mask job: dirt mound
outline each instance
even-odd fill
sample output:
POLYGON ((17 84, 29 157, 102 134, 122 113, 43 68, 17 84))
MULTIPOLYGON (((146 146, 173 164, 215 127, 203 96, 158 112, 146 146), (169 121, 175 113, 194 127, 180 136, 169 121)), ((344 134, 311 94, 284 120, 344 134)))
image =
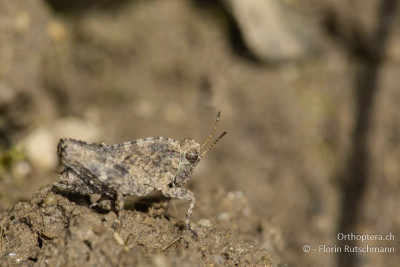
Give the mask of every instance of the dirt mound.
POLYGON ((33 195, 29 202, 19 202, 9 211, 4 214, 0 225, 1 235, 0 251, 3 263, 11 266, 15 265, 24 266, 76 266, 80 265, 91 266, 129 266, 165 266, 222 265, 228 265, 275 266, 267 251, 259 248, 252 242, 240 240, 237 234, 233 231, 219 231, 207 221, 195 225, 197 231, 196 235, 191 231, 184 228, 182 222, 174 220, 166 215, 164 207, 145 212, 134 210, 124 210, 120 217, 120 221, 116 223, 117 216, 114 212, 103 213, 89 208, 89 201, 81 196, 73 195, 64 196, 55 191, 51 186, 46 186, 33 195))

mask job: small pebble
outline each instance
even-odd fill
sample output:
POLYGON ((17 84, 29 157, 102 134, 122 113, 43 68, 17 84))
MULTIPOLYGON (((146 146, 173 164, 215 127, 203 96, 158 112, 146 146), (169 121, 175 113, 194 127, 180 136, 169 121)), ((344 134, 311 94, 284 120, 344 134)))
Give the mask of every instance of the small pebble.
POLYGON ((123 240, 121 236, 120 236, 118 232, 114 232, 114 237, 119 245, 125 245, 123 240))
POLYGON ((43 205, 49 206, 53 206, 57 204, 57 200, 55 196, 52 192, 49 192, 45 197, 43 203, 45 204, 43 205))
POLYGON ((221 221, 226 221, 230 218, 229 217, 228 213, 224 212, 223 212, 219 214, 218 219, 221 221))
POLYGON ((99 194, 91 194, 90 196, 90 200, 91 204, 93 204, 97 202, 99 199, 100 201, 101 195, 99 194))
POLYGON ((206 227, 211 227, 212 225, 211 221, 207 219, 202 219, 197 223, 201 226, 206 227))

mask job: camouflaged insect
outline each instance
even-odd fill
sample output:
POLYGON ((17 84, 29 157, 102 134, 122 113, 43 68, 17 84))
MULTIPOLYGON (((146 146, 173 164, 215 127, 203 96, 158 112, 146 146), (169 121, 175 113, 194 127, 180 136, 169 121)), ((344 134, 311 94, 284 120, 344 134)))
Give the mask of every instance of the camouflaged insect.
POLYGON ((60 180, 54 185, 60 189, 86 195, 102 195, 109 199, 115 199, 115 207, 119 214, 123 207, 123 195, 143 196, 155 190, 161 191, 164 196, 186 200, 190 201, 185 222, 189 228, 189 221, 195 202, 194 194, 187 189, 179 188, 189 180, 194 168, 211 147, 215 145, 226 133, 219 136, 214 142, 207 146, 217 127, 220 116, 219 112, 213 129, 207 139, 202 145, 191 139, 184 139, 180 142, 171 138, 159 137, 151 137, 115 145, 95 144, 68 138, 61 139, 57 147, 57 153, 61 160, 62 164, 66 166, 62 173, 60 180))

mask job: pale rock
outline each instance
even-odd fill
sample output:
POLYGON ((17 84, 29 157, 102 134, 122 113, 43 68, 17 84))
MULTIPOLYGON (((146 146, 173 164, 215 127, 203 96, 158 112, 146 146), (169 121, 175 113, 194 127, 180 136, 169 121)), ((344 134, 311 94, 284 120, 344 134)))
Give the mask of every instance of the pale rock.
POLYGON ((32 165, 42 171, 54 171, 58 164, 57 147, 60 138, 68 137, 90 142, 95 141, 99 138, 99 129, 94 123, 76 118, 65 118, 51 125, 45 125, 36 129, 21 142, 24 151, 28 159, 32 165))
POLYGON ((294 22, 293 14, 290 14, 278 0, 223 0, 224 5, 232 15, 238 26, 243 36, 243 40, 250 51, 255 57, 262 61, 277 62, 293 60, 299 59, 305 55, 308 49, 303 41, 308 39, 304 35, 308 27, 300 25, 305 21, 298 22, 294 22))

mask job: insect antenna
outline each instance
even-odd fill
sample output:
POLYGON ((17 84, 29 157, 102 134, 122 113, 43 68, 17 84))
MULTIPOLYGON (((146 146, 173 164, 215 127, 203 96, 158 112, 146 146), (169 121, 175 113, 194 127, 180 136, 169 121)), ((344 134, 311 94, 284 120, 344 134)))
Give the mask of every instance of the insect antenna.
POLYGON ((208 144, 216 130, 219 122, 220 116, 220 110, 217 115, 216 121, 212 130, 210 134, 204 143, 201 145, 200 150, 208 144))
POLYGON ((222 139, 222 137, 227 133, 226 131, 224 132, 213 142, 201 153, 200 158, 202 158, 216 143, 222 139))

